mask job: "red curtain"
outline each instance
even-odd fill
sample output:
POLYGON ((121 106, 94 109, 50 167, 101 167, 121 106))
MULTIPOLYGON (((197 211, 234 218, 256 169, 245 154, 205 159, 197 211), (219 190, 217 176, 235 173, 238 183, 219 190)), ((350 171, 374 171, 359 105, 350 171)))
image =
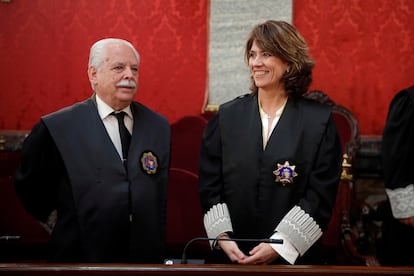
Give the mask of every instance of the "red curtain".
MULTIPOLYGON (((136 99, 163 114, 172 122, 186 115, 199 114, 203 106, 207 77, 208 0, 156 0, 148 1, 126 0, 76 0, 13 0, 9 3, 0 2, 0 129, 30 129, 40 116, 90 96, 91 92, 87 76, 87 60, 91 44, 97 40, 106 37, 123 37, 134 43, 142 56, 139 90, 136 99)), ((414 15, 414 1, 406 0, 294 0, 293 21, 304 36, 317 63, 314 72, 314 81, 311 88, 323 90, 336 102, 349 108, 358 118, 362 135, 381 135, 390 100, 399 90, 414 85, 414 28, 411 20, 414 15)))
POLYGON ((406 0, 334 0, 294 0, 294 23, 308 42, 311 53, 316 61, 312 88, 324 91, 337 103, 349 108, 356 116, 359 123, 361 134, 370 135, 381 135, 384 126, 390 99, 400 90, 414 85, 414 26, 413 22, 414 10, 414 1, 406 0))
POLYGON ((87 75, 87 65, 90 46, 97 40, 107 37, 117 37, 124 38, 132 42, 141 54, 140 81, 136 99, 168 117, 171 122, 187 114, 200 114, 205 94, 207 67, 206 63, 207 49, 207 0, 154 0, 148 1, 126 0, 75 0, 13 0, 9 3, 0 3, 0 76, 0 129, 30 129, 40 116, 91 96, 92 93, 87 75))

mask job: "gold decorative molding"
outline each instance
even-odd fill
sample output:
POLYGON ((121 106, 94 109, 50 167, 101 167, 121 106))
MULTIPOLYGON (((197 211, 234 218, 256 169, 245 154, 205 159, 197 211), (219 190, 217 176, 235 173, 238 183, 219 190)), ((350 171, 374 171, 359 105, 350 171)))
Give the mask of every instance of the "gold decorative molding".
POLYGON ((352 180, 353 178, 353 174, 351 173, 352 165, 348 162, 349 156, 348 158, 348 154, 343 154, 342 170, 341 177, 342 180, 352 180))
POLYGON ((23 143, 24 139, 28 136, 29 132, 28 130, 0 130, 0 151, 20 151, 23 143))
POLYGON ((209 104, 205 107, 204 112, 217 112, 219 108, 219 105, 209 104))

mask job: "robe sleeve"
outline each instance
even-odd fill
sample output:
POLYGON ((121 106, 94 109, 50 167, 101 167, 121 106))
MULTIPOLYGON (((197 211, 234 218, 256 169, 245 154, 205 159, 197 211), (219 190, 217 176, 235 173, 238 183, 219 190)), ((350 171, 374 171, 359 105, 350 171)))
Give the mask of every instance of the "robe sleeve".
POLYGON ((414 216, 414 123, 414 87, 409 90, 404 90, 395 96, 390 105, 385 127, 383 133, 382 148, 383 168, 386 192, 390 202, 393 215, 396 219, 414 216))
POLYGON ((222 196, 221 170, 222 166, 220 133, 218 119, 218 113, 212 118, 211 118, 204 132, 200 151, 199 174, 199 187, 201 202, 203 213, 208 212, 212 206, 222 202, 221 194, 222 196))
POLYGON ((328 120, 313 162, 312 170, 309 176, 308 184, 304 195, 299 201, 298 205, 302 210, 313 218, 321 228, 323 232, 328 225, 335 202, 342 169, 342 148, 338 132, 334 121, 332 115, 331 115, 328 120))
POLYGON ((38 122, 34 127, 29 135, 23 143, 22 150, 22 158, 21 163, 15 174, 14 187, 17 195, 20 199, 28 212, 37 219, 42 222, 46 222, 52 211, 56 209, 57 193, 57 187, 63 170, 64 170, 60 155, 46 127, 42 122, 38 122))
MULTIPOLYGON (((231 220, 227 205, 222 198, 222 191, 221 170, 222 166, 221 155, 221 150, 220 133, 218 121, 218 113, 209 122, 204 133, 200 153, 199 187, 201 203, 204 216, 204 225, 208 238, 217 238, 220 234, 233 231, 231 220)), ((211 247, 215 246, 215 242, 210 242, 211 247)))
POLYGON ((301 256, 321 237, 328 224, 335 203, 338 186, 340 180, 342 153, 340 141, 335 124, 331 116, 326 125, 312 168, 312 172, 309 177, 307 188, 303 197, 299 200, 298 204, 291 209, 277 226, 275 230, 283 234, 290 243, 292 243, 301 256))

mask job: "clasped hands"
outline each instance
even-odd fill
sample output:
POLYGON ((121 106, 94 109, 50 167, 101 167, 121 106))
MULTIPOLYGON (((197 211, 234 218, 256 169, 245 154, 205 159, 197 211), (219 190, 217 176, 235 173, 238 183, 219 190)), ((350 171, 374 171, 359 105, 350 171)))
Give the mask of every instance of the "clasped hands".
MULTIPOLYGON (((246 264, 259 264, 261 265, 270 264, 277 259, 279 255, 269 244, 265 243, 261 243, 253 248, 250 252, 248 256, 243 253, 239 248, 235 241, 227 241, 219 240, 218 244, 220 247, 226 254, 233 263, 246 264)), ((218 238, 229 238, 228 234, 221 234, 218 238)))

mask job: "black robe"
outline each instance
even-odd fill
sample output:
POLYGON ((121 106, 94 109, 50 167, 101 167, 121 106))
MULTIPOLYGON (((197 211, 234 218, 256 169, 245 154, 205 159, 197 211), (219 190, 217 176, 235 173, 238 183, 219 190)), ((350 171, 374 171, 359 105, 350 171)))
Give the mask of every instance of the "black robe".
MULTIPOLYGON (((385 188, 392 190, 401 189, 405 188, 409 185, 414 185, 414 86, 400 92, 395 96, 390 104, 386 124, 383 131, 382 148, 384 179, 385 188)), ((386 265, 414 265, 414 228, 401 223, 395 219, 390 206, 388 199, 383 209, 383 231, 382 242, 379 246, 378 254, 381 264, 386 265)), ((407 194, 401 203, 397 201, 401 208, 409 212, 413 213, 414 205, 414 196, 407 194)))
POLYGON ((165 218, 169 161, 170 163, 170 130, 168 120, 136 102, 131 104, 134 121, 131 144, 129 151, 128 169, 126 170, 103 124, 93 99, 85 101, 43 117, 24 142, 22 150, 22 164, 16 173, 15 186, 17 192, 27 210, 40 221, 45 221, 52 210, 57 210, 57 219, 50 241, 50 261, 71 262, 162 262, 165 248, 165 218), (141 159, 145 154, 151 152, 157 159, 157 173, 147 173, 148 169, 144 168, 141 159), (133 218, 130 223, 130 214, 133 218))
MULTIPOLYGON (((337 131, 328 106, 304 99, 296 101, 289 99, 279 120, 263 151, 262 128, 257 96, 249 94, 238 98, 228 103, 221 105, 217 114, 209 123, 204 134, 201 152, 199 179, 202 208, 205 214, 213 205, 224 202, 228 205, 235 238, 270 238, 276 227, 287 212, 297 205, 314 219, 323 230, 327 226, 335 200, 341 172, 342 149, 337 131), (278 169, 278 165, 286 162, 295 167, 296 176, 291 184, 284 185, 276 180, 274 171, 278 169)), ((247 253, 255 244, 240 243, 239 247, 247 253)))

